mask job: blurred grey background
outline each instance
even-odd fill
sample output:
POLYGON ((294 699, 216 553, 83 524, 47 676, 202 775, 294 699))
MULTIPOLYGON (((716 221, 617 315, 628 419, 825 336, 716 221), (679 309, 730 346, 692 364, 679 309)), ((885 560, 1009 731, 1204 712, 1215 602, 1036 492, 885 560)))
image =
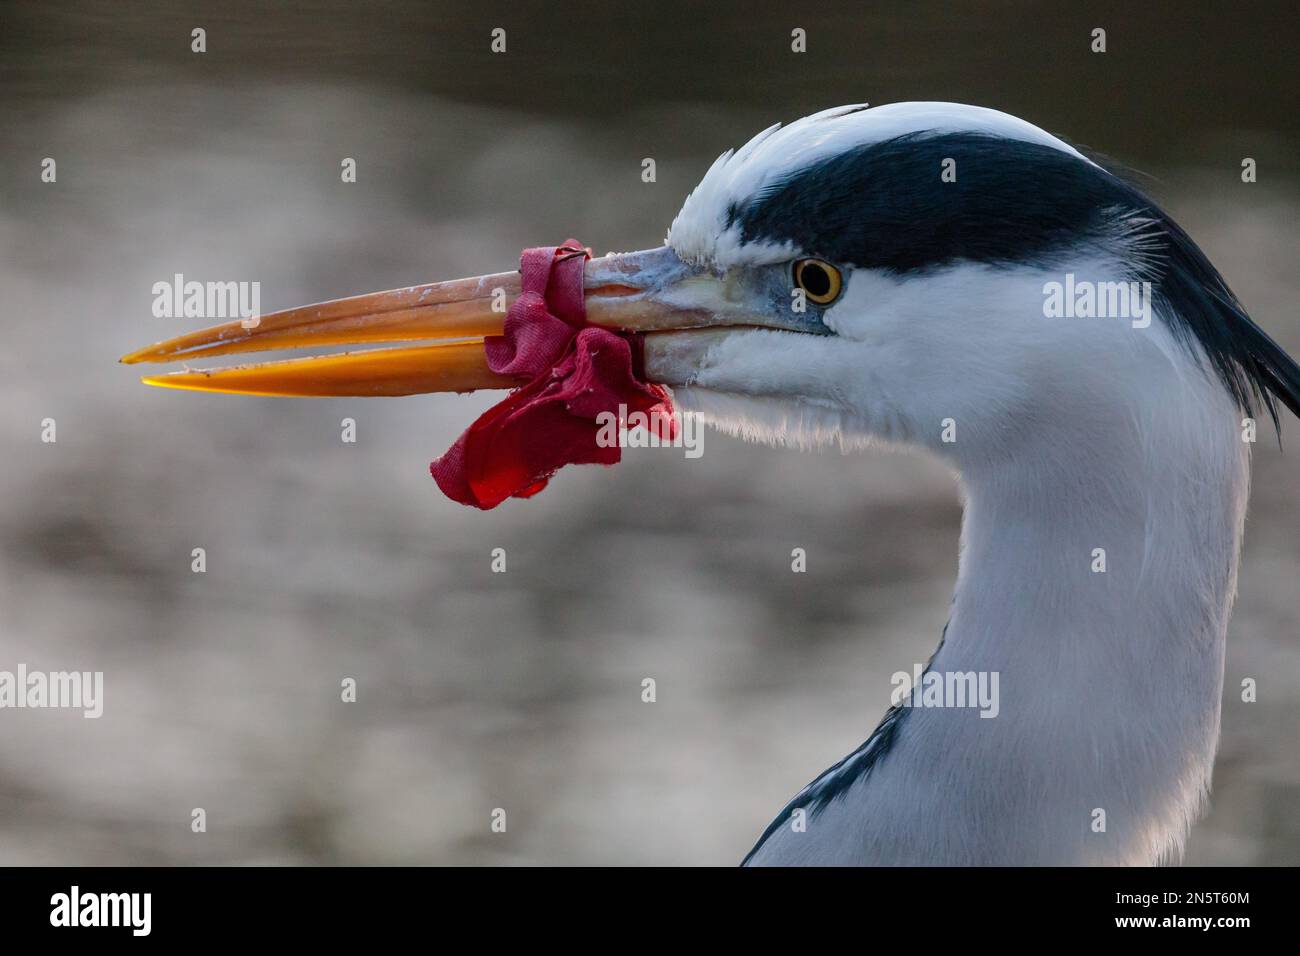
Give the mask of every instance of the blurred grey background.
MULTIPOLYGON (((4 318, 0 365, 0 668, 104 670, 105 714, 98 722, 62 711, 0 711, 0 863, 735 864, 790 795, 868 735, 888 704, 888 674, 928 658, 947 617, 960 517, 954 478, 930 459, 881 451, 847 457, 751 447, 709 432, 699 461, 665 450, 629 451, 621 467, 566 469, 539 498, 476 514, 442 497, 425 470, 492 396, 278 401, 147 390, 116 356, 206 322, 153 318, 151 285, 178 272, 199 280, 260 280, 264 309, 514 266, 520 247, 577 236, 601 250, 653 246, 711 159, 770 123, 846 102, 944 98, 1001 108, 1154 175, 1154 191, 1218 264, 1262 326, 1300 353, 1300 181, 1296 15, 1288 3, 1231 3, 1206 13, 1183 4, 919 3, 769 5, 334 3, 9 3, 0 9, 0 296, 4 318), (357 158, 358 183, 340 183, 341 158, 357 158), (508 53, 491 55, 488 33, 505 27, 508 53), (794 546, 808 549, 808 574, 789 571, 794 546), (489 573, 493 547, 507 549, 508 573, 489 573), (508 833, 489 832, 492 808, 508 810, 508 833), (794 26, 808 30, 808 53, 789 52, 794 26), (1259 183, 1240 182, 1244 156, 1258 160, 1259 183), (1089 32, 1107 29, 1108 53, 1089 52, 1089 32), (357 444, 340 442, 341 418, 357 419, 357 444), (658 703, 640 702, 642 678, 658 680, 658 703), (190 833, 193 807, 208 811, 208 833, 190 833), (207 29, 207 53, 189 52, 193 27, 207 29), (358 680, 357 703, 340 702, 341 679, 358 680), (39 182, 45 156, 57 159, 57 184, 39 182), (57 419, 57 444, 39 441, 44 417, 57 419), (207 549, 207 573, 190 572, 192 548, 207 549), (641 182, 642 158, 657 160, 658 182, 641 182)), ((1262 429, 1238 600, 1229 642, 1222 744, 1210 813, 1190 839, 1188 864, 1300 862, 1300 586, 1300 427, 1286 421, 1284 454, 1262 429), (1238 701, 1243 676, 1259 680, 1259 703, 1238 701)))

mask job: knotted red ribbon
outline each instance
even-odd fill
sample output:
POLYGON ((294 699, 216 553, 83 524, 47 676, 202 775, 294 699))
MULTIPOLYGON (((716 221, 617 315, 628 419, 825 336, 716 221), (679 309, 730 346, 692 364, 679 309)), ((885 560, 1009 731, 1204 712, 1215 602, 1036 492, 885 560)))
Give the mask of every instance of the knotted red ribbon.
POLYGON ((675 421, 667 390, 642 380, 641 338, 588 325, 584 314, 583 267, 591 252, 570 238, 563 246, 528 248, 521 253, 521 294, 508 310, 502 335, 485 338, 486 363, 495 372, 526 377, 530 380, 477 419, 429 469, 443 493, 458 502, 488 511, 509 497, 528 498, 542 490, 557 470, 567 464, 614 464, 622 460, 619 444, 597 443, 600 413, 645 412, 653 423, 668 423, 664 437, 672 437, 675 421))

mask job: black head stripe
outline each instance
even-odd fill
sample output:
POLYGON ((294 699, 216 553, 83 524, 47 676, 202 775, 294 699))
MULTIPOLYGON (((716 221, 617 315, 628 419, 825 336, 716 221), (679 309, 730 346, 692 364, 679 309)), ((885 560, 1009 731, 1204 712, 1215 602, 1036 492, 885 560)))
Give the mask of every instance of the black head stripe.
POLYGON ((1107 208, 1131 206, 1135 199, 1124 183, 1071 154, 1052 147, 976 133, 911 133, 878 143, 860 146, 813 164, 772 185, 731 212, 745 242, 791 240, 809 254, 857 266, 903 272, 923 270, 962 260, 987 263, 1017 263, 1052 257, 1077 244, 1081 236, 1105 227, 1107 208))

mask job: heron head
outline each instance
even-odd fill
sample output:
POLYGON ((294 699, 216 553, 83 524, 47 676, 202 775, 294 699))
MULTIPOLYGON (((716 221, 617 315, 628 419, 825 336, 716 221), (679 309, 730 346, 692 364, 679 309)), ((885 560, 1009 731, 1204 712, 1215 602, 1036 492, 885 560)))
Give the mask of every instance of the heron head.
MULTIPOLYGON (((871 109, 843 106, 763 131, 738 150, 722 154, 682 205, 661 248, 590 259, 584 270, 588 322, 644 335, 645 376, 672 388, 681 406, 728 430, 777 444, 863 443, 878 439, 926 444, 951 454, 999 458, 1039 427, 1054 427, 1070 415, 1129 415, 1157 380, 1202 375, 1248 408, 1253 393, 1300 408, 1300 376, 1294 363, 1251 322, 1199 248, 1139 190, 1036 126, 994 110, 940 103, 905 103, 871 109), (954 426, 981 440, 948 443, 944 432, 954 426)), ((487 369, 480 339, 501 331, 504 302, 521 290, 518 273, 498 273, 330 302, 266 316, 254 329, 233 323, 171 340, 126 356, 128 362, 188 359, 235 352, 329 344, 437 340, 432 344, 149 377, 152 385, 261 394, 404 394, 517 385, 487 369)))

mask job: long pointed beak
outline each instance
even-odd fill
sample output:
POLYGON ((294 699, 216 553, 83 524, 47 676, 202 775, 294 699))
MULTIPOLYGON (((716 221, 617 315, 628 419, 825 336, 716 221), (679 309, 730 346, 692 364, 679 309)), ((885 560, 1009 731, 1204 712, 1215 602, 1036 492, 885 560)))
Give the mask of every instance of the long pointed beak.
MULTIPOLYGON (((179 336, 128 354, 120 360, 127 364, 182 361, 274 349, 404 342, 424 343, 407 347, 375 349, 204 370, 192 369, 143 377, 146 384, 189 390, 284 396, 376 396, 513 387, 524 383, 488 370, 482 337, 501 334, 508 305, 520 294, 520 275, 508 272, 428 284, 336 300, 265 315, 256 320, 238 320, 179 336)), ((621 331, 645 332, 738 323, 736 309, 727 307, 720 280, 686 265, 667 247, 633 253, 613 254, 586 262, 584 274, 585 306, 589 323, 621 331)), ((745 316, 740 324, 774 324, 759 316, 745 316)))

